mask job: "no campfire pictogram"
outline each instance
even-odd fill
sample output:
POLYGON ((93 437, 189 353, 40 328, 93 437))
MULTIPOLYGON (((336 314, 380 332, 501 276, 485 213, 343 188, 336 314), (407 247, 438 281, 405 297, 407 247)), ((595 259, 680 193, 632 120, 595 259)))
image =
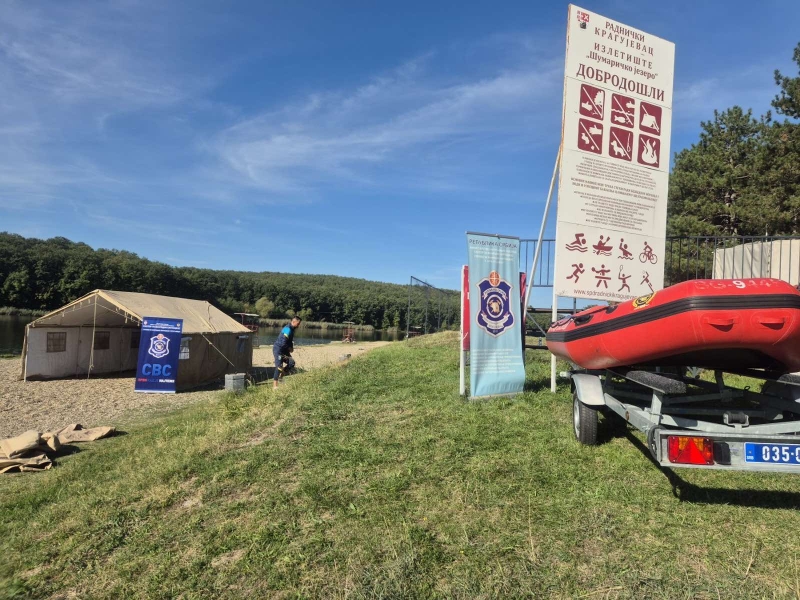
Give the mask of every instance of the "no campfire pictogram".
POLYGON ((633 128, 635 123, 635 99, 617 94, 612 94, 611 119, 613 124, 633 128))
POLYGON ((580 102, 580 109, 579 111, 581 115, 601 120, 603 119, 604 109, 605 91, 599 88, 584 84, 581 85, 580 102))
POLYGON ((578 144, 579 149, 599 154, 603 153, 602 152, 603 125, 586 119, 579 119, 578 144))
POLYGON ((660 140, 657 138, 653 138, 640 133, 638 145, 637 161, 641 164, 658 168, 660 163, 660 140))
POLYGON ((639 125, 640 129, 644 132, 656 135, 660 135, 661 131, 662 112, 662 108, 658 106, 643 102, 642 101, 640 110, 639 125))
POLYGON ((632 131, 611 126, 610 131, 608 152, 610 157, 628 161, 632 161, 633 137, 632 131))

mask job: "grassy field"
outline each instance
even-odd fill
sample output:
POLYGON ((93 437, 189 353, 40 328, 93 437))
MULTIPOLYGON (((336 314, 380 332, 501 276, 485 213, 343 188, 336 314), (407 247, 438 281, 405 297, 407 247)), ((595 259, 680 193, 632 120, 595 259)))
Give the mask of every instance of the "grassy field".
POLYGON ((87 445, 45 473, 0 478, 0 597, 69 598, 239 598, 243 597, 420 598, 800 598, 800 476, 687 471, 668 477, 650 462, 637 435, 621 434, 594 448, 579 446, 572 436, 569 389, 550 395, 544 353, 531 355, 526 393, 517 399, 467 403, 457 396, 457 335, 441 334, 381 348, 344 366, 294 376, 276 393, 264 388, 238 397, 221 394, 218 402, 190 408, 130 429, 126 435, 87 445))

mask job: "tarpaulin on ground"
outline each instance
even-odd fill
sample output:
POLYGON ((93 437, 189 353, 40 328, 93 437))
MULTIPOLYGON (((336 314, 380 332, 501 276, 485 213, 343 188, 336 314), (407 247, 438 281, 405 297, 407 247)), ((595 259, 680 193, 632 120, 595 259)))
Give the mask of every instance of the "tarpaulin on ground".
POLYGON ((59 451, 63 445, 79 442, 88 442, 106 437, 115 432, 115 428, 106 426, 85 429, 79 424, 71 424, 57 431, 42 433, 32 430, 23 433, 16 437, 0 440, 0 473, 34 471, 49 469, 52 465, 52 459, 59 451))

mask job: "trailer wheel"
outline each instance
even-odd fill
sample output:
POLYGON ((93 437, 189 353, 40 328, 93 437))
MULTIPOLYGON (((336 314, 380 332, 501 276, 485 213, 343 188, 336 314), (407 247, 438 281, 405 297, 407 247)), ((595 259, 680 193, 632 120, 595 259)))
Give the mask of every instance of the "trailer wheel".
POLYGON ((574 432, 577 440, 581 443, 587 445, 597 445, 598 441, 598 411, 586 405, 579 400, 576 391, 573 394, 573 418, 574 432))

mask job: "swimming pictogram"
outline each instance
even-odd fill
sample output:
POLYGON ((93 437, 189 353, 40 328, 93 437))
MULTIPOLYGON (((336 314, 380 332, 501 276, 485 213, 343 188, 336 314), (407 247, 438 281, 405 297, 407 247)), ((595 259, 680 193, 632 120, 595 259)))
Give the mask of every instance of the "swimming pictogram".
POLYGON ((652 247, 645 240, 643 251, 640 253, 639 258, 640 262, 645 263, 649 261, 652 264, 656 264, 658 261, 657 255, 653 251, 652 247))
POLYGON ((578 282, 580 277, 585 271, 583 263, 571 264, 575 269, 571 275, 566 277, 567 281, 574 278, 576 284, 578 282))
POLYGON ((602 154, 603 125, 586 119, 579 119, 579 128, 578 149, 598 154, 602 154))
POLYGON ((628 249, 628 244, 624 242, 624 238, 620 240, 619 249, 622 254, 616 258, 628 260, 633 260, 633 254, 628 249))
POLYGON ((601 120, 603 119, 605 93, 602 89, 585 84, 581 84, 580 107, 579 112, 581 115, 601 120))
POLYGON ((597 281, 596 287, 600 287, 601 282, 606 289, 608 289, 608 282, 611 278, 607 275, 611 270, 606 268, 604 264, 602 264, 600 269, 596 269, 592 266, 592 272, 596 273, 595 277, 597 281))
POLYGON ((611 240, 610 236, 605 237, 605 240, 603 235, 600 235, 599 241, 591 247, 594 249, 594 254, 599 255, 610 256, 613 250, 612 246, 607 243, 611 240))
POLYGON ((645 283, 647 284, 652 294, 654 291, 653 287, 649 279, 649 273, 645 271, 643 271, 643 279, 641 283, 640 281, 640 285, 645 283))
POLYGON ((570 251, 577 251, 583 253, 587 251, 586 243, 587 245, 586 239, 583 233, 575 233, 575 240, 569 244, 565 244, 566 249, 570 251))
POLYGON ((628 275, 625 275, 623 271, 623 267, 624 266, 620 265, 618 279, 622 282, 622 286, 619 288, 618 293, 624 289, 630 292, 631 290, 627 282, 627 280, 632 276, 628 275))

